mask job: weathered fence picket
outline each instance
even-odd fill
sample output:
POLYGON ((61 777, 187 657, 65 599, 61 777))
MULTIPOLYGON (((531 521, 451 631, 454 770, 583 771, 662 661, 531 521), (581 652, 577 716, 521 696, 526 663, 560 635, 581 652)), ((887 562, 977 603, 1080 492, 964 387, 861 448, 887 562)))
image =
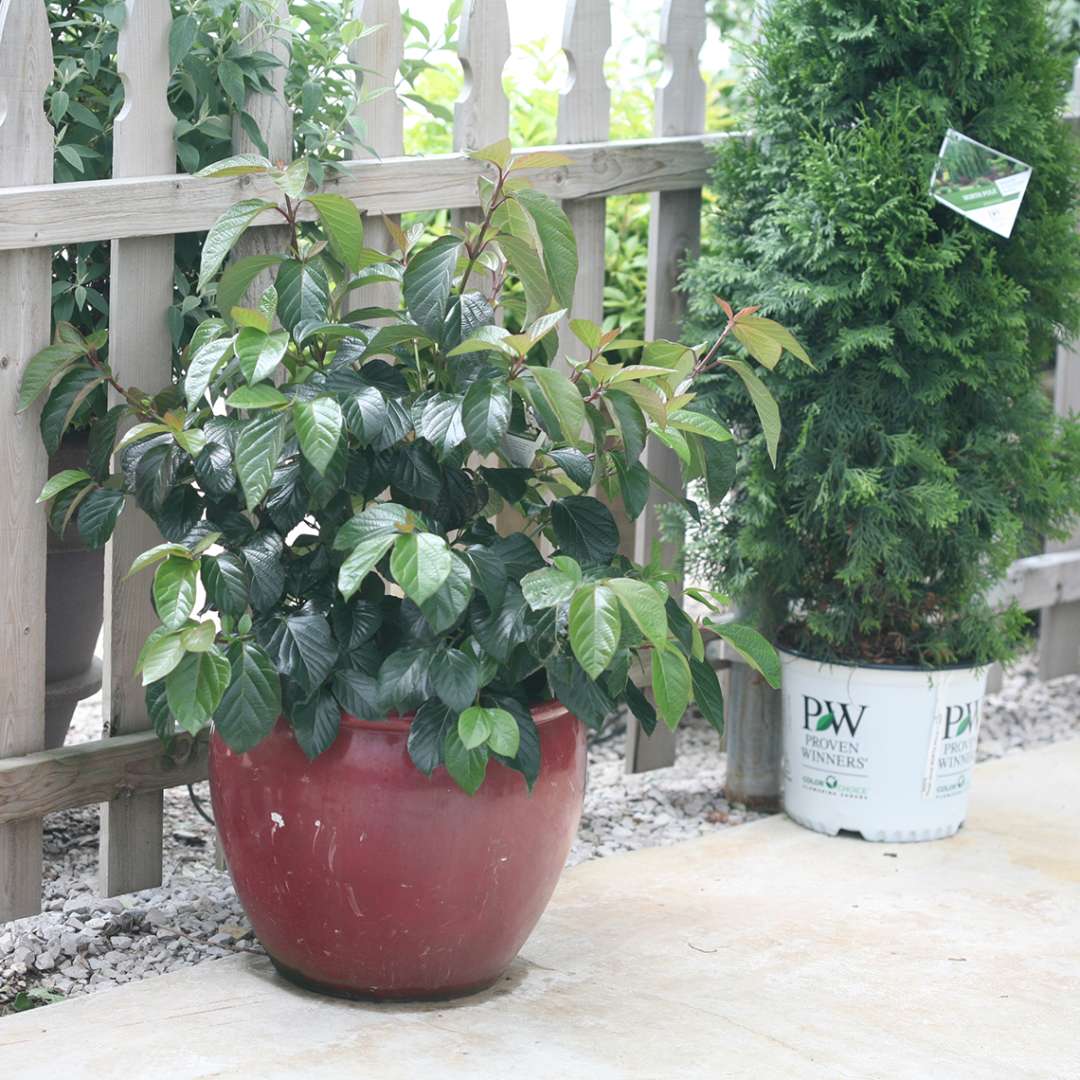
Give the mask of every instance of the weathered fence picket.
MULTIPOLYGON (((168 104, 170 7, 168 0, 127 0, 127 18, 119 36, 117 62, 125 93, 125 103, 114 124, 113 176, 124 177, 175 172, 176 153, 172 130, 175 122, 168 104)), ((109 361, 123 383, 152 389, 169 383, 173 349, 166 319, 173 292, 173 240, 172 236, 115 239, 111 245, 110 292, 115 299, 110 318, 109 361)), ((103 708, 106 736, 130 734, 151 727, 140 679, 135 673, 136 660, 145 637, 158 624, 146 580, 124 579, 136 555, 162 540, 151 519, 135 507, 122 516, 106 551, 104 625, 103 708)), ((155 886, 161 882, 162 793, 150 792, 136 796, 124 794, 101 805, 100 889, 107 896, 155 886)), ((114 390, 109 404, 120 403, 114 390)))
MULTIPOLYGON (((0 759, 28 754, 44 747, 46 523, 35 497, 46 477, 47 461, 37 428, 38 409, 14 416, 21 377, 28 358, 49 342, 51 263, 48 249, 0 253, 0 408, 0 545, 7 568, 0 581, 0 759)), ((52 183, 53 134, 43 109, 44 95, 52 77, 52 47, 44 5, 15 0, 0 0, 0 186, 52 183)), ((28 915, 40 910, 42 823, 40 817, 0 825, 0 920, 28 915)))
MULTIPOLYGON (((365 141, 379 158, 398 157, 404 154, 404 109, 395 89, 404 53, 404 40, 399 0, 357 0, 353 14, 367 26, 378 26, 378 30, 353 42, 348 53, 350 61, 363 69, 359 76, 360 89, 364 95, 379 94, 362 100, 355 111, 365 126, 365 141)), ((354 298, 354 306, 393 307, 398 301, 398 291, 394 283, 381 283, 360 289, 354 298)), ((392 248, 390 232, 379 213, 368 213, 364 223, 365 245, 379 251, 388 251, 392 248)), ((393 215, 394 224, 400 224, 400 215, 393 215)))
MULTIPOLYGON (((683 295, 675 290, 684 261, 696 255, 700 245, 701 186, 681 191, 656 193, 651 196, 645 338, 678 338, 685 306, 683 295)), ((699 69, 699 55, 705 43, 706 21, 704 5, 698 0, 665 0, 661 16, 660 42, 664 50, 664 71, 656 93, 655 131, 659 137, 703 133, 705 128, 706 88, 699 69)), ((625 769, 633 773, 671 765, 675 758, 675 733, 659 724, 651 737, 646 737, 636 722, 629 722, 625 769)), ((657 510, 667 499, 653 488, 635 531, 634 556, 638 562, 648 562, 660 532, 657 510)), ((643 455, 643 465, 670 488, 679 489, 681 482, 679 463, 673 451, 651 437, 643 455)), ((676 561, 679 552, 668 544, 664 550, 668 561, 676 561)))
MULTIPOLYGON (((118 59, 127 101, 115 127, 112 180, 52 185, 53 134, 42 107, 52 72, 52 53, 44 0, 0 0, 0 309, 0 547, 12 568, 0 585, 0 920, 34 913, 41 902, 41 818, 56 810, 102 802, 102 890, 111 893, 154 885, 161 873, 161 790, 206 777, 206 739, 180 735, 168 757, 148 725, 143 695, 133 671, 138 645, 153 622, 146 580, 122 581, 134 553, 155 541, 147 519, 129 509, 110 548, 106 598, 105 739, 44 752, 44 700, 46 523, 37 498, 48 467, 37 429, 38 410, 13 415, 25 361, 50 338, 50 248, 92 241, 112 242, 110 360, 125 379, 154 390, 170 378, 170 345, 164 316, 172 298, 173 236, 206 230, 226 208, 243 197, 279 198, 279 191, 262 178, 210 179, 175 174, 174 120, 167 103, 170 0, 128 0, 118 59)), ((605 200, 616 195, 651 194, 646 331, 649 336, 678 337, 684 307, 675 287, 681 266, 698 248, 702 194, 714 145, 730 135, 704 135, 706 93, 697 62, 705 37, 705 0, 663 0, 659 26, 666 67, 656 94, 655 137, 631 142, 608 142, 611 100, 602 65, 611 41, 611 0, 567 0, 562 43, 570 75, 559 105, 557 139, 569 165, 534 174, 536 188, 563 201, 576 230, 581 261, 576 290, 576 314, 600 322, 603 315, 605 200)), ((363 69, 362 90, 390 89, 357 105, 375 155, 357 155, 327 177, 325 189, 354 199, 366 216, 367 242, 381 249, 391 240, 380 215, 450 209, 457 223, 475 218, 481 164, 458 153, 414 159, 403 156, 403 105, 393 91, 403 55, 400 0, 354 0, 349 14, 381 29, 350 44, 349 58, 363 69)), ((501 78, 511 51, 506 0, 465 0, 459 46, 466 87, 455 107, 454 146, 457 151, 491 144, 509 133, 509 106, 501 78)), ((1074 546, 1016 562, 994 601, 1017 600, 1025 609, 1044 607, 1042 668, 1045 676, 1080 667, 1080 550, 1074 546)), ((250 94, 247 105, 273 159, 292 157, 291 113, 284 99, 285 66, 271 72, 275 94, 250 94)), ((288 62, 289 4, 273 0, 271 24, 245 11, 246 48, 265 50, 288 62)), ((675 738, 664 728, 647 740, 634 726, 628 735, 627 767, 635 772, 671 763, 675 738)), ((729 700, 745 735, 766 729, 736 666, 729 700)), ((659 534, 653 499, 640 523, 623 529, 629 552, 646 561, 659 534)), ((1058 409, 1080 407, 1076 359, 1063 352, 1058 367, 1058 409)), ((276 226, 261 219, 244 237, 241 253, 277 248, 276 226)), ((646 464, 670 485, 678 480, 673 454, 651 442, 646 464)), ((395 292, 377 287, 363 291, 359 304, 394 304, 395 292)), ((236 151, 256 151, 259 144, 238 124, 233 136, 236 151)), ((734 740, 731 780, 736 796, 744 753, 734 740)), ((577 357, 577 341, 563 332, 563 348, 577 357)))

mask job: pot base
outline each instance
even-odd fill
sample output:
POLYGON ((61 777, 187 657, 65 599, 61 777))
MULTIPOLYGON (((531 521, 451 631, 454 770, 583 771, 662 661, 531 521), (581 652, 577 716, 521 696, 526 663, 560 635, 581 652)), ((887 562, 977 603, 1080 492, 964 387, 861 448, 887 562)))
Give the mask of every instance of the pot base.
POLYGON ((377 989, 366 991, 344 988, 310 978, 269 956, 270 960, 278 974, 291 983, 305 990, 327 996, 348 1000, 375 1003, 419 1003, 455 1000, 478 994, 494 986, 506 973, 501 971, 496 977, 471 986, 456 988, 444 987, 435 992, 413 991, 381 991, 377 989))
POLYGON ((963 821, 956 823, 931 828, 915 829, 888 829, 888 828, 852 830, 840 828, 834 825, 793 812, 785 807, 785 814, 797 824, 805 828, 825 835, 834 837, 843 832, 870 842, 889 843, 901 843, 918 842, 942 839, 955 835, 963 825, 963 821))

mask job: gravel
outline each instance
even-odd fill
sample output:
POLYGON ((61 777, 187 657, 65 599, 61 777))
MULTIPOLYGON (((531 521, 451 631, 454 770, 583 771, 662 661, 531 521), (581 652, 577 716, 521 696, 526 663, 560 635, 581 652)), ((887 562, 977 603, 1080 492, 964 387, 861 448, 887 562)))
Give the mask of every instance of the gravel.
MULTIPOLYGON (((0 1016, 17 1005, 25 1007, 101 990, 210 959, 259 949, 225 872, 215 869, 213 827, 198 814, 185 788, 165 792, 164 877, 163 887, 116 898, 96 897, 98 818, 96 806, 61 812, 45 818, 44 913, 0 926, 0 1016)), ((672 768, 636 775, 624 774, 622 728, 615 727, 591 745, 589 780, 582 823, 567 865, 637 849, 676 843, 761 817, 723 798, 724 762, 716 736, 699 717, 692 717, 679 731, 677 760, 672 768)), ((987 699, 979 741, 979 761, 1066 738, 1080 737, 1080 675, 1040 684, 1031 658, 1025 658, 1007 675, 1002 692, 987 699)), ((93 740, 100 729, 100 696, 79 705, 69 742, 93 740)), ((200 784, 195 793, 209 806, 206 784, 200 784)))

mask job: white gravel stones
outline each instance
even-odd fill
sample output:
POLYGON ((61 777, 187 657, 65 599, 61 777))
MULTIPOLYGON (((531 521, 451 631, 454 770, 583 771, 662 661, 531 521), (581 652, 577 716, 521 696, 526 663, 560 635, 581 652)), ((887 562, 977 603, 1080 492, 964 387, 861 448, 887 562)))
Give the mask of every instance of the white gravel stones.
MULTIPOLYGON (((44 914, 0 927, 0 1016, 9 1009, 18 992, 39 986, 66 995, 95 992, 213 958, 258 948, 226 874, 214 869, 213 828, 196 813, 185 788, 165 792, 164 882, 161 888, 118 898, 96 898, 97 807, 52 814, 45 822, 44 914)), ((637 775, 623 773, 623 738, 617 735, 592 746, 583 820, 568 862, 572 864, 639 848, 671 844, 761 816, 723 799, 724 763, 715 734, 697 717, 680 729, 677 760, 673 768, 637 775)), ((978 747, 980 760, 1080 734, 1080 677, 1067 677, 1046 685, 1037 680, 1034 663, 1028 657, 1006 676, 1003 692, 988 698, 978 747)), ((71 741, 94 739, 100 729, 100 697, 79 705, 71 741)), ((209 806, 205 785, 199 785, 202 802, 209 806)))

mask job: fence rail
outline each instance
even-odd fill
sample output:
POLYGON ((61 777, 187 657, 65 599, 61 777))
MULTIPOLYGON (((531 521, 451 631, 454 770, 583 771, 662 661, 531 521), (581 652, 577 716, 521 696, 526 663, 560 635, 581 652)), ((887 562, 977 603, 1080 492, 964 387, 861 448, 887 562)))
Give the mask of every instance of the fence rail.
MULTIPOLYGON (((122 579, 132 552, 149 543, 148 521, 129 513, 108 552, 106 586, 105 739, 44 752, 45 517, 35 502, 47 468, 34 413, 13 416, 19 380, 27 358, 49 342, 50 248, 92 241, 112 240, 111 358, 127 379, 149 387, 167 382, 172 358, 165 314, 171 302, 172 236, 205 229, 236 199, 276 193, 257 179, 204 179, 174 173, 173 120, 166 101, 170 0, 126 0, 128 18, 119 36, 118 64, 127 98, 115 127, 113 180, 52 185, 53 134, 42 109, 52 72, 52 53, 44 0, 0 0, 0 311, 0 546, 11 569, 0 583, 0 920, 32 914, 40 908, 42 816, 57 810, 102 803, 101 889, 106 895, 157 885, 161 877, 161 791, 201 779, 206 774, 206 739, 179 738, 168 756, 151 732, 132 673, 138 642, 151 617, 145 589, 122 579)), ((539 188, 564 201, 577 232, 582 263, 574 302, 579 313, 599 321, 603 314, 605 198, 634 193, 651 193, 646 321, 649 335, 676 335, 682 314, 681 298, 673 289, 681 262, 698 248, 702 189, 714 145, 731 135, 704 134, 706 90, 696 61, 705 37, 705 0, 663 0, 657 42, 666 51, 666 71, 656 94, 655 138, 610 143, 610 98, 602 67, 611 38, 610 0, 566 0, 563 42, 571 77, 559 103, 558 142, 571 163, 537 178, 539 188)), ((423 158, 402 157, 402 101, 386 92, 358 105, 379 160, 352 160, 326 185, 369 212, 368 239, 377 245, 384 214, 446 209, 465 215, 474 207, 480 165, 459 153, 423 158)), ((454 145, 458 150, 497 140, 508 131, 508 108, 500 77, 509 49, 506 0, 466 0, 459 51, 467 89, 455 112, 454 145)), ((1080 602, 1080 550, 1042 555, 1016 563, 1002 589, 1034 608, 1080 602)), ((371 85, 386 85, 402 60, 399 0, 356 0, 353 15, 382 29, 350 46, 350 60, 373 70, 371 85)), ((252 95, 248 103, 276 157, 288 157, 292 134, 279 71, 276 95, 252 95)), ((649 740, 631 728, 627 767, 637 770, 671 763, 676 749, 666 728, 649 740)), ((646 554, 658 532, 653 504, 636 526, 621 523, 625 550, 646 554)), ((650 446, 647 459, 653 471, 668 472, 664 447, 650 446)), ((278 35, 262 45, 283 54, 288 42, 278 35)), ((257 245, 266 235, 257 231, 244 241, 257 245)), ((234 148, 251 150, 238 131, 234 148)))

